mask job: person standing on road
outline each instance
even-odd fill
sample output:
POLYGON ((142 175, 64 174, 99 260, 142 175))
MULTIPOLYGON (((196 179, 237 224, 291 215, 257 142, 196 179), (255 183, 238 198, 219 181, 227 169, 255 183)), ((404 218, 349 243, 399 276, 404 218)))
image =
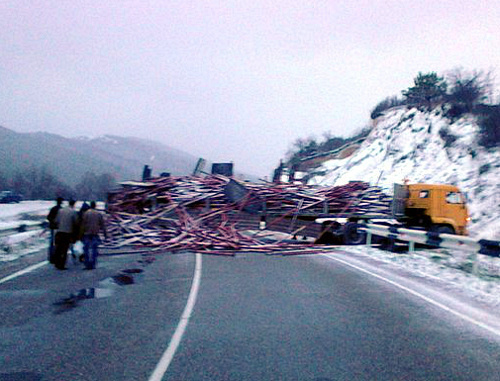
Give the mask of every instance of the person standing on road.
POLYGON ((73 239, 78 222, 78 217, 77 213, 74 209, 75 201, 70 199, 68 206, 61 208, 58 212, 56 220, 58 228, 55 238, 55 246, 56 244, 54 263, 56 268, 60 270, 65 270, 68 249, 73 239))
POLYGON ((85 201, 84 201, 78 213, 79 215, 80 221, 84 220, 83 219, 83 216, 86 211, 91 208, 90 207, 89 204, 85 201))
POLYGON ((84 260, 85 268, 89 270, 96 268, 98 252, 98 247, 101 241, 98 233, 102 231, 106 240, 107 234, 105 226, 104 215, 100 212, 96 210, 96 202, 91 200, 90 207, 84 214, 82 222, 83 230, 84 260))
POLYGON ((55 243, 55 235, 57 227, 57 223, 56 221, 57 215, 61 207, 63 200, 62 196, 56 199, 56 205, 51 208, 47 217, 49 224, 50 234, 50 238, 48 250, 48 259, 50 263, 54 263, 55 243))

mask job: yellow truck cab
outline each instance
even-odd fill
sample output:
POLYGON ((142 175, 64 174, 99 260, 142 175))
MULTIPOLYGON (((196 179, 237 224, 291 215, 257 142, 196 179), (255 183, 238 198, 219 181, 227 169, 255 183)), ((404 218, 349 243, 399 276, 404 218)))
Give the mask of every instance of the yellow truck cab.
POLYGON ((469 220, 469 216, 465 201, 465 197, 456 186, 440 184, 411 184, 406 185, 407 195, 405 202, 405 215, 408 219, 407 224, 410 226, 423 226, 432 231, 440 233, 445 233, 463 235, 467 235, 467 223, 469 220))

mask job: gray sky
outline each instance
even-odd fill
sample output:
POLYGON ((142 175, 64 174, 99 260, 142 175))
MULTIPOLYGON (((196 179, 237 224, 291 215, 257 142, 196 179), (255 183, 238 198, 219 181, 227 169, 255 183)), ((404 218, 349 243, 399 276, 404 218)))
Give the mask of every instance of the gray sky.
POLYGON ((493 70, 496 77, 500 77, 500 1, 462 0, 344 0, 240 0, 180 1, 168 0, 96 0, 46 1, 0 0, 0 125, 19 132, 46 131, 68 136, 97 136, 105 134, 142 137, 155 140, 216 162, 234 161, 237 171, 268 176, 297 138, 313 136, 321 141, 324 133, 341 136, 350 136, 368 124, 370 112, 379 101, 409 87, 417 73, 435 71, 441 74, 458 67, 468 70, 493 70))

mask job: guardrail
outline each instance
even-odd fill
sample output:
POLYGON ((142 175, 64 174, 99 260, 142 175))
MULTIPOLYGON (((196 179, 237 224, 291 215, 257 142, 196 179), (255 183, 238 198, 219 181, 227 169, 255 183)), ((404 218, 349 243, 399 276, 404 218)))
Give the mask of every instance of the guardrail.
POLYGON ((500 241, 487 240, 485 239, 476 240, 469 237, 449 234, 442 234, 431 232, 402 228, 372 224, 360 225, 360 229, 364 230, 367 234, 366 245, 372 245, 372 238, 374 235, 388 238, 394 242, 396 240, 404 241, 409 243, 409 252, 415 251, 415 244, 417 243, 437 247, 466 251, 473 255, 473 272, 477 272, 477 254, 487 255, 486 256, 500 258, 500 241))
POLYGON ((3 237, 17 233, 44 228, 48 226, 48 222, 44 221, 39 222, 37 221, 30 221, 15 226, 7 227, 9 228, 0 229, 0 237, 3 237))
POLYGON ((402 228, 372 224, 367 224, 360 227, 367 232, 367 245, 371 245, 373 235, 385 237, 391 239, 409 242, 409 250, 414 252, 415 243, 438 247, 454 249, 461 249, 493 257, 500 257, 500 241, 495 241, 483 239, 477 240, 463 236, 448 234, 442 234, 431 232, 402 228))

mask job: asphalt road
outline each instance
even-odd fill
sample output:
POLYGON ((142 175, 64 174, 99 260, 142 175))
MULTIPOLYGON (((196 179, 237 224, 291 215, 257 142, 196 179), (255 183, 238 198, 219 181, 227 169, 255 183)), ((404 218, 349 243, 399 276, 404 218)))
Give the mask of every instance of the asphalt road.
MULTIPOLYGON (((163 376, 165 380, 498 380, 500 367, 500 338, 493 334, 385 281, 325 256, 282 257, 248 253, 230 257, 203 256, 199 287, 191 315, 181 317, 191 294, 196 263, 194 253, 179 254, 133 254, 101 257, 96 271, 83 271, 81 265, 69 265, 69 270, 60 272, 48 265, 0 284, 0 380, 150 380, 181 322, 185 323, 185 330, 163 376)), ((348 258, 339 251, 338 258, 348 258)))

